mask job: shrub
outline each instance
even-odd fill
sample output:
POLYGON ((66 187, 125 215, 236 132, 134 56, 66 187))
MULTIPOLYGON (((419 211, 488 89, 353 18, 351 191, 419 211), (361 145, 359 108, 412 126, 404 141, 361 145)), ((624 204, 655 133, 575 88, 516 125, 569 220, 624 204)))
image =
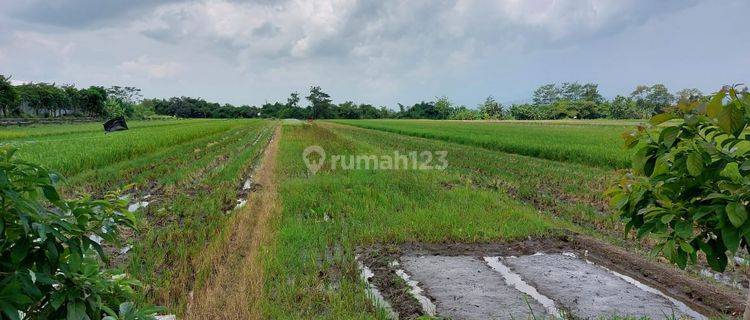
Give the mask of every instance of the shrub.
POLYGON ((628 148, 638 148, 632 161, 633 172, 626 174, 610 191, 612 204, 626 223, 626 230, 635 229, 639 238, 650 234, 659 242, 653 249, 682 268, 689 262, 696 262, 699 250, 704 253, 711 268, 721 272, 727 267, 728 253, 733 255, 739 248, 747 247, 750 236, 750 222, 747 209, 750 193, 750 136, 745 130, 750 119, 750 96, 745 88, 741 90, 737 87, 725 87, 713 96, 709 103, 689 102, 681 103, 673 114, 658 114, 652 118, 650 128, 639 127, 635 132, 623 134, 628 148), (656 129, 654 126, 674 118, 682 118, 682 123, 656 129))
POLYGON ((126 313, 130 319, 140 319, 153 318, 154 308, 134 308, 132 303, 128 304, 135 296, 134 288, 139 285, 137 281, 128 279, 126 275, 102 268, 102 262, 107 260, 99 241, 118 245, 120 228, 133 228, 136 220, 134 215, 126 210, 127 201, 112 193, 99 200, 86 197, 76 200, 64 200, 55 188, 61 177, 37 165, 13 158, 15 149, 0 147, 0 283, 0 307, 3 319, 36 318, 100 319, 104 314, 122 318, 112 310, 130 306, 135 312, 126 313))

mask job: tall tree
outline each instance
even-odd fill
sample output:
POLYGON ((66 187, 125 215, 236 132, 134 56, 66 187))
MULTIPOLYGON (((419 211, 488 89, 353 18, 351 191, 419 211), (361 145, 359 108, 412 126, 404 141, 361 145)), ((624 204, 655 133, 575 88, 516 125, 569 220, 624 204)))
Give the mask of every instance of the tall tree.
POLYGON ((488 96, 484 102, 479 106, 479 110, 480 114, 483 119, 501 119, 503 116, 503 108, 502 104, 496 101, 493 96, 488 96))
POLYGON ((18 110, 16 102, 18 98, 18 94, 15 89, 10 82, 10 78, 0 74, 0 109, 2 112, 2 116, 6 117, 12 114, 16 114, 18 110))
POLYGON ((622 119, 641 118, 645 115, 637 113, 639 112, 635 103, 631 98, 618 95, 613 99, 609 105, 609 109, 608 114, 610 118, 618 119, 622 119))
POLYGON ((680 90, 675 93, 675 97, 678 101, 691 102, 696 101, 700 101, 704 96, 701 90, 700 90, 696 88, 687 88, 680 90))
POLYGON ((452 114, 453 110, 453 104, 447 96, 442 96, 437 98, 434 104, 434 108, 435 114, 430 116, 431 119, 446 119, 452 114))
POLYGON ((581 86, 581 92, 580 99, 586 101, 592 102, 598 104, 604 102, 603 96, 599 93, 598 88, 598 84, 592 83, 587 83, 581 86))
POLYGON ((536 105, 548 105, 553 103, 557 101, 561 98, 561 92, 554 83, 541 86, 534 91, 533 96, 533 103, 536 105))
POLYGON ((107 100, 107 95, 106 91, 103 87, 97 86, 92 86, 79 92, 81 100, 82 108, 89 116, 105 116, 105 104, 107 100))
POLYGON ((109 98, 116 99, 123 103, 132 104, 138 103, 142 100, 141 89, 135 87, 127 86, 123 87, 119 86, 113 86, 106 89, 107 97, 109 98))
POLYGON ((674 96, 670 94, 667 88, 662 84, 655 84, 651 86, 643 85, 637 86, 630 96, 635 101, 640 113, 649 116, 665 111, 670 106, 674 100, 674 96))
POLYGON ((319 86, 312 86, 310 89, 310 94, 306 98, 310 103, 310 116, 315 119, 322 119, 331 118, 332 101, 327 93, 323 92, 319 86))

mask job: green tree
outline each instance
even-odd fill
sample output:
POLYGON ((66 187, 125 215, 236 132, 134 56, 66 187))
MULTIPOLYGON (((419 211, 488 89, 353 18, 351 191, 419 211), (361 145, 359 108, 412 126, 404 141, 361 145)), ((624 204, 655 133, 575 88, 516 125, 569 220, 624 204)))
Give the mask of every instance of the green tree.
POLYGON ((695 88, 687 88, 680 90, 675 93, 675 98, 679 101, 691 102, 696 101, 701 101, 704 97, 703 93, 699 89, 695 88))
POLYGON ((442 97, 437 97, 434 104, 434 108, 435 114, 429 118, 436 119, 446 119, 452 114, 453 110, 453 103, 449 99, 449 98, 445 96, 440 96, 442 97))
POLYGON ((488 96, 483 103, 479 105, 479 110, 481 118, 486 119, 502 119, 504 116, 504 112, 502 104, 496 101, 493 96, 488 96))
POLYGON ((129 104, 136 104, 142 101, 141 89, 134 87, 128 86, 124 87, 118 86, 113 86, 106 89, 107 97, 109 98, 116 99, 124 103, 129 104))
POLYGON ((309 110, 310 108, 310 116, 315 119, 322 119, 331 118, 332 101, 327 93, 323 92, 319 86, 312 86, 310 89, 310 94, 306 98, 310 103, 309 110))
POLYGON ((338 117, 345 119, 358 119, 362 118, 357 106, 353 101, 347 101, 338 105, 338 117))
POLYGON ((107 99, 107 95, 106 91, 103 87, 95 86, 90 87, 80 91, 81 104, 82 108, 88 115, 93 117, 98 116, 105 116, 105 106, 107 99))
POLYGON ((63 85, 62 89, 67 97, 68 104, 67 109, 72 110, 75 114, 79 114, 83 111, 81 107, 81 96, 79 90, 72 85, 63 85))
POLYGON ((670 107, 674 101, 674 96, 670 94, 666 87, 662 84, 655 84, 651 86, 640 85, 631 93, 630 97, 635 101, 640 113, 645 115, 646 117, 666 111, 668 107, 670 107))
POLYGON ((639 114, 635 101, 631 98, 618 95, 609 103, 608 117, 615 119, 629 119, 638 118, 642 117, 642 114, 639 114))
POLYGON ((18 99, 18 94, 15 89, 10 82, 10 78, 0 74, 0 111, 2 111, 2 116, 6 117, 12 115, 17 114, 18 110, 16 102, 18 99))
POLYGON ((452 112, 448 119, 457 120, 476 120, 481 119, 481 115, 478 111, 470 109, 467 107, 462 105, 455 108, 452 112))
POLYGON ((553 103, 561 99, 562 92, 554 83, 541 86, 534 91, 532 99, 534 105, 548 105, 553 103))
MULTIPOLYGON (((626 224, 626 231, 636 229, 638 238, 650 234, 657 242, 653 252, 658 253, 683 268, 690 262, 695 263, 698 259, 698 252, 703 252, 710 267, 719 272, 724 271, 730 258, 741 248, 747 249, 750 239, 750 220, 747 206, 750 201, 750 149, 741 146, 750 137, 746 130, 750 117, 750 95, 745 88, 725 87, 713 96, 707 104, 696 102, 684 102, 677 106, 680 113, 665 113, 651 117, 651 125, 656 126, 679 116, 684 120, 677 124, 664 127, 639 128, 635 131, 623 134, 627 147, 638 148, 632 160, 633 171, 625 175, 609 192, 612 204, 626 224)), ((750 302, 745 311, 745 319, 750 318, 750 302)))

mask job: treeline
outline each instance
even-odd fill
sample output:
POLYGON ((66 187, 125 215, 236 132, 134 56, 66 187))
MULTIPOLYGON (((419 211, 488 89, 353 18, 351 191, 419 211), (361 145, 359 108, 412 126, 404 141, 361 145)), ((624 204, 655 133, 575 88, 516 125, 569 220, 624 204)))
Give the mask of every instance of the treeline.
POLYGON ((374 106, 370 104, 360 104, 350 101, 337 104, 333 103, 331 97, 318 86, 311 87, 309 93, 305 98, 307 105, 302 107, 299 93, 293 92, 286 101, 281 102, 265 103, 259 107, 249 106, 234 107, 228 104, 222 105, 207 102, 203 100, 184 97, 165 100, 154 100, 156 113, 166 115, 181 117, 210 117, 214 118, 245 117, 315 119, 371 119, 380 118, 473 120, 488 119, 507 119, 530 120, 557 119, 593 119, 602 118, 623 119, 646 118, 671 108, 680 100, 693 101, 707 99, 699 89, 683 89, 672 95, 664 85, 639 86, 627 96, 619 95, 609 101, 599 93, 597 84, 562 83, 543 85, 534 91, 531 103, 504 105, 491 96, 474 108, 454 104, 446 97, 439 97, 431 101, 422 101, 409 106, 398 103, 398 110, 393 110, 384 106, 374 106))
POLYGON ((0 116, 7 117, 31 116, 38 117, 107 117, 126 116, 130 118, 143 118, 155 115, 155 113, 142 98, 139 88, 114 86, 107 88, 99 86, 93 86, 86 88, 77 88, 72 85, 59 85, 47 83, 26 83, 18 85, 12 85, 9 78, 0 74, 0 116))
POLYGON ((313 86, 305 97, 306 105, 302 105, 300 94, 295 92, 290 94, 286 101, 265 103, 260 106, 221 104, 190 97, 175 97, 167 99, 143 99, 138 88, 113 86, 109 88, 94 86, 80 89, 70 85, 59 86, 46 83, 11 84, 8 77, 0 75, 0 116, 9 117, 29 115, 39 117, 70 116, 146 118, 150 117, 167 116, 186 118, 241 118, 354 119, 393 118, 416 119, 455 119, 459 120, 498 119, 536 120, 549 119, 589 119, 606 118, 621 119, 646 118, 670 108, 680 100, 692 101, 706 99, 699 89, 685 89, 672 93, 662 84, 637 86, 629 95, 619 95, 609 101, 599 93, 597 84, 589 83, 584 84, 576 83, 548 84, 541 86, 534 91, 530 103, 504 105, 491 96, 475 107, 454 104, 446 97, 439 97, 431 101, 422 101, 409 106, 398 103, 396 110, 383 106, 377 106, 349 101, 337 104, 319 86, 313 86))

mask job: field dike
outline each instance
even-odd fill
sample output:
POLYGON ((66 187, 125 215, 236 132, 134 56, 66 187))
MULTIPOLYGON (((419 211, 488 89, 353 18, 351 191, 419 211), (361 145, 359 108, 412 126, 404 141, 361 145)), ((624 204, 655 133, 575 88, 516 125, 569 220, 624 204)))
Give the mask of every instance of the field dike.
POLYGON ((227 221, 225 230, 221 233, 221 237, 210 243, 205 252, 206 257, 204 263, 212 266, 212 270, 205 284, 194 291, 187 309, 186 319, 261 319, 260 309, 257 304, 263 290, 263 269, 259 259, 259 253, 272 237, 268 221, 279 212, 275 177, 276 159, 281 132, 278 125, 273 136, 253 177, 253 184, 262 187, 253 189, 247 196, 247 204, 235 210, 233 216, 227 221))
POLYGON ((738 315, 742 311, 743 299, 739 294, 693 278, 679 270, 651 262, 644 258, 585 236, 570 235, 554 238, 531 238, 524 241, 476 244, 449 243, 445 244, 409 243, 399 246, 393 245, 376 246, 361 249, 357 257, 373 303, 391 314, 391 318, 412 319, 424 315, 461 319, 593 318, 619 316, 648 317, 652 319, 677 318, 705 319, 722 314, 738 315))

